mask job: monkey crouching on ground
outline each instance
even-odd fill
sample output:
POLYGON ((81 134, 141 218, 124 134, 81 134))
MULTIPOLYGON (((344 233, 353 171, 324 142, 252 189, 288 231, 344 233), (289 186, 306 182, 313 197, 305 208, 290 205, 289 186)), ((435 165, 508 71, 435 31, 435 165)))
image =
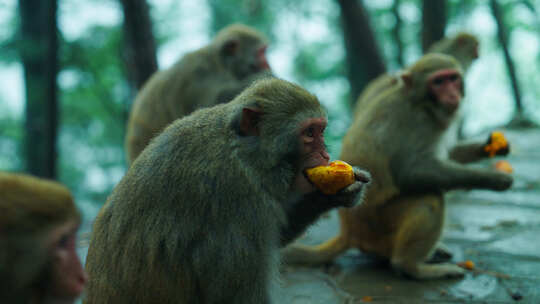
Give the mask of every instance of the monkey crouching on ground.
POLYGON ((222 29, 209 45, 185 55, 171 67, 165 70, 156 72, 144 85, 135 100, 129 118, 125 144, 128 162, 131 163, 149 143, 151 139, 161 132, 171 122, 188 114, 199 108, 208 107, 221 103, 229 101, 256 79, 270 75, 270 67, 267 61, 265 53, 267 46, 267 42, 263 35, 251 28, 243 25, 235 24, 222 29))
POLYGON ((0 173, 0 302, 14 304, 64 304, 73 303, 83 290, 87 279, 75 249, 76 233, 79 227, 80 215, 76 208, 69 190, 65 187, 55 182, 22 174, 8 173, 0 173))
MULTIPOLYGON (((349 248, 356 248, 388 259, 396 270, 416 279, 426 279, 462 276, 464 272, 459 266, 449 263, 426 263, 434 257, 447 260, 451 258, 451 253, 436 246, 441 235, 444 217, 444 192, 455 189, 489 189, 499 191, 508 189, 514 181, 510 175, 491 170, 470 168, 463 164, 488 156, 484 149, 485 143, 473 143, 456 146, 447 156, 438 154, 439 141, 453 119, 463 94, 463 75, 455 58, 441 54, 428 54, 423 57, 402 75, 401 84, 382 94, 359 112, 344 138, 340 159, 352 165, 366 168, 372 175, 373 179, 363 204, 348 209, 344 208, 339 209, 340 231, 338 235, 325 243, 315 247, 294 244, 284 251, 284 261, 291 263, 318 264, 328 262, 349 248)), ((499 154, 507 154, 509 149, 500 149, 499 154)))
POLYGON ((94 224, 86 266, 90 279, 85 303, 161 303, 271 303, 269 285, 278 271, 279 247, 291 241, 322 213, 334 207, 352 205, 363 192, 364 184, 369 182, 369 173, 354 168, 356 182, 334 195, 327 196, 316 190, 303 173, 305 169, 328 164, 329 156, 324 145, 323 132, 327 123, 326 116, 317 98, 298 86, 282 80, 270 78, 255 83, 230 102, 199 110, 171 124, 142 152, 113 191, 94 224))

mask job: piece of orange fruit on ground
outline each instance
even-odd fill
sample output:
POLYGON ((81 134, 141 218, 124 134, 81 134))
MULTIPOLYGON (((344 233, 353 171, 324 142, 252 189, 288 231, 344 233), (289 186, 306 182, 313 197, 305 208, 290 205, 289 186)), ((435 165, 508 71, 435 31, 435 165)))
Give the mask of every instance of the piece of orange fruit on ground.
POLYGON ((467 261, 459 262, 458 261, 457 265, 468 270, 473 270, 475 267, 475 263, 470 260, 465 260, 467 261))
POLYGON ((355 179, 353 170, 351 166, 345 162, 337 160, 332 162, 327 166, 320 166, 308 169, 306 169, 306 174, 308 178, 319 190, 325 194, 335 194, 342 189, 355 182, 355 179))

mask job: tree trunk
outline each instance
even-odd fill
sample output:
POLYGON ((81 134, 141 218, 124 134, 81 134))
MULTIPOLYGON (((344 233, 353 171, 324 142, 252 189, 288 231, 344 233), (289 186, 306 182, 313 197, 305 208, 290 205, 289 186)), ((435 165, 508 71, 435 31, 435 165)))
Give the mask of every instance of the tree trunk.
POLYGON ((56 162, 57 156, 56 145, 58 121, 57 88, 56 78, 58 70, 58 56, 57 5, 56 0, 19 0, 19 8, 21 27, 20 31, 22 40, 19 50, 24 70, 26 101, 26 118, 25 125, 26 133, 25 142, 26 168, 29 173, 38 176, 52 179, 56 178, 56 162))
POLYGON ((364 87, 372 80, 378 76, 386 72, 386 69, 382 55, 379 50, 378 45, 370 25, 367 13, 361 2, 357 0, 337 0, 341 10, 341 17, 344 35, 344 41, 346 52, 348 75, 350 86, 351 97, 353 101, 352 106, 364 87))
POLYGON ((139 90, 146 81, 158 68, 157 62, 156 47, 154 36, 152 30, 152 24, 149 12, 149 7, 146 0, 121 0, 124 16, 124 22, 123 26, 124 32, 124 54, 129 80, 139 90))
POLYGON ((399 8, 402 0, 394 0, 394 3, 392 7, 392 13, 395 19, 395 24, 392 30, 392 34, 396 48, 396 60, 401 68, 404 66, 404 60, 403 56, 404 48, 401 38, 400 31, 402 24, 402 20, 399 14, 399 8))
POLYGON ((446 0, 423 0, 422 17, 422 49, 424 54, 433 43, 440 40, 444 38, 446 23, 447 15, 446 0))
POLYGON ((521 93, 514 64, 509 52, 508 47, 508 33, 504 24, 504 22, 501 9, 499 5, 496 0, 490 0, 490 5, 492 13, 497 25, 497 36, 500 44, 503 50, 504 57, 507 69, 511 82, 512 90, 515 102, 517 114, 519 116, 523 115, 523 108, 521 98, 521 93))

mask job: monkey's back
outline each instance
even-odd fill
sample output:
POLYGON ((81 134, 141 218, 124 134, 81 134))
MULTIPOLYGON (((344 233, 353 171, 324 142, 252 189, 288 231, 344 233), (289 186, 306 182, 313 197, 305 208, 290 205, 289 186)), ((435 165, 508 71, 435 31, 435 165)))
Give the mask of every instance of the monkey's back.
MULTIPOLYGON (((395 87, 381 94, 372 100, 363 103, 363 108, 359 109, 343 139, 340 158, 354 166, 358 166, 364 168, 370 172, 373 178, 366 196, 364 203, 356 207, 364 208, 381 203, 398 194, 399 192, 393 177, 391 167, 391 161, 393 156, 400 147, 393 147, 393 138, 390 138, 384 134, 392 134, 399 130, 399 121, 392 121, 387 119, 393 115, 389 112, 391 108, 396 110, 400 108, 406 110, 405 105, 400 104, 400 100, 394 97, 395 93, 390 92, 393 90, 399 90, 397 84, 395 87)), ((391 75, 386 75, 385 81, 390 79, 391 75)))
POLYGON ((260 193, 256 187, 263 181, 248 176, 246 170, 236 163, 235 150, 227 141, 229 134, 227 105, 221 105, 210 109, 199 110, 191 115, 176 121, 150 143, 136 160, 110 196, 95 222, 86 265, 90 278, 88 286, 86 303, 206 303, 205 296, 211 299, 222 298, 224 303, 235 303, 235 294, 240 290, 252 287, 252 292, 261 292, 249 283, 265 281, 269 275, 267 266, 277 262, 270 252, 279 241, 279 222, 284 216, 271 197, 260 193))
POLYGON ((148 144, 152 138, 159 134, 165 127, 175 120, 191 113, 199 107, 211 106, 216 103, 219 90, 215 83, 225 83, 231 80, 228 74, 223 71, 219 63, 204 48, 185 55, 170 68, 154 73, 144 85, 134 101, 129 117, 125 145, 128 159, 131 163, 148 144))
POLYGON ((423 111, 421 107, 410 102, 404 98, 403 83, 399 82, 385 92, 381 93, 372 100, 363 103, 364 108, 359 109, 350 128, 347 132, 343 140, 341 159, 351 164, 368 170, 372 176, 372 182, 368 190, 363 203, 352 208, 341 209, 339 213, 343 233, 348 237, 349 244, 353 247, 383 256, 389 257, 393 249, 394 239, 401 219, 405 218, 410 206, 419 202, 419 198, 424 199, 434 204, 438 203, 439 197, 409 195, 401 191, 396 179, 395 167, 402 168, 401 162, 407 161, 409 157, 417 158, 425 152, 426 147, 419 143, 430 140, 424 137, 423 128, 429 128, 429 117, 419 112, 423 111), (403 155, 403 151, 407 151, 412 155, 403 155))

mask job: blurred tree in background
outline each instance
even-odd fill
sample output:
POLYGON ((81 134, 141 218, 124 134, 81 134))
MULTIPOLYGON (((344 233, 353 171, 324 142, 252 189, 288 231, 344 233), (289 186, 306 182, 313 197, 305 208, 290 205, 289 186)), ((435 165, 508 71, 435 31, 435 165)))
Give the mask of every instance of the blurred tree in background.
POLYGON ((123 145, 129 109, 137 90, 157 68, 165 68, 188 51, 203 46, 221 28, 231 23, 245 23, 266 34, 270 40, 269 61, 276 75, 296 82, 318 95, 328 110, 330 124, 326 134, 330 152, 335 158, 339 152, 341 139, 350 122, 351 103, 370 80, 382 73, 395 71, 415 61, 430 44, 447 34, 470 29, 481 39, 481 57, 468 75, 466 115, 471 123, 480 122, 471 133, 511 120, 513 111, 531 121, 540 119, 540 74, 540 24, 538 0, 436 0, 321 0, 317 1, 253 0, 209 0, 201 2, 161 0, 57 0, 57 10, 45 9, 55 7, 56 1, 9 0, 0 3, 0 170, 26 170, 38 175, 56 177, 74 191, 80 205, 99 207, 126 170, 123 145), (17 76, 3 78, 2 70, 24 78, 26 86, 17 85, 17 76), (494 103, 503 109, 493 114, 494 103), (23 94, 14 94, 19 86, 23 94), (25 73, 16 74, 23 66, 25 73))
POLYGON ((157 60, 155 40, 152 28, 153 28, 148 5, 146 0, 121 0, 124 18, 123 20, 124 38, 124 59, 127 69, 127 75, 130 81, 135 88, 140 89, 146 81, 157 69, 157 60))
POLYGON ((19 0, 20 26, 20 39, 18 43, 19 54, 24 70, 26 103, 24 152, 26 164, 25 168, 30 173, 37 176, 55 179, 57 175, 56 171, 57 150, 56 146, 58 122, 57 85, 56 80, 58 69, 58 51, 57 4, 56 0, 33 1, 29 0, 19 0))

